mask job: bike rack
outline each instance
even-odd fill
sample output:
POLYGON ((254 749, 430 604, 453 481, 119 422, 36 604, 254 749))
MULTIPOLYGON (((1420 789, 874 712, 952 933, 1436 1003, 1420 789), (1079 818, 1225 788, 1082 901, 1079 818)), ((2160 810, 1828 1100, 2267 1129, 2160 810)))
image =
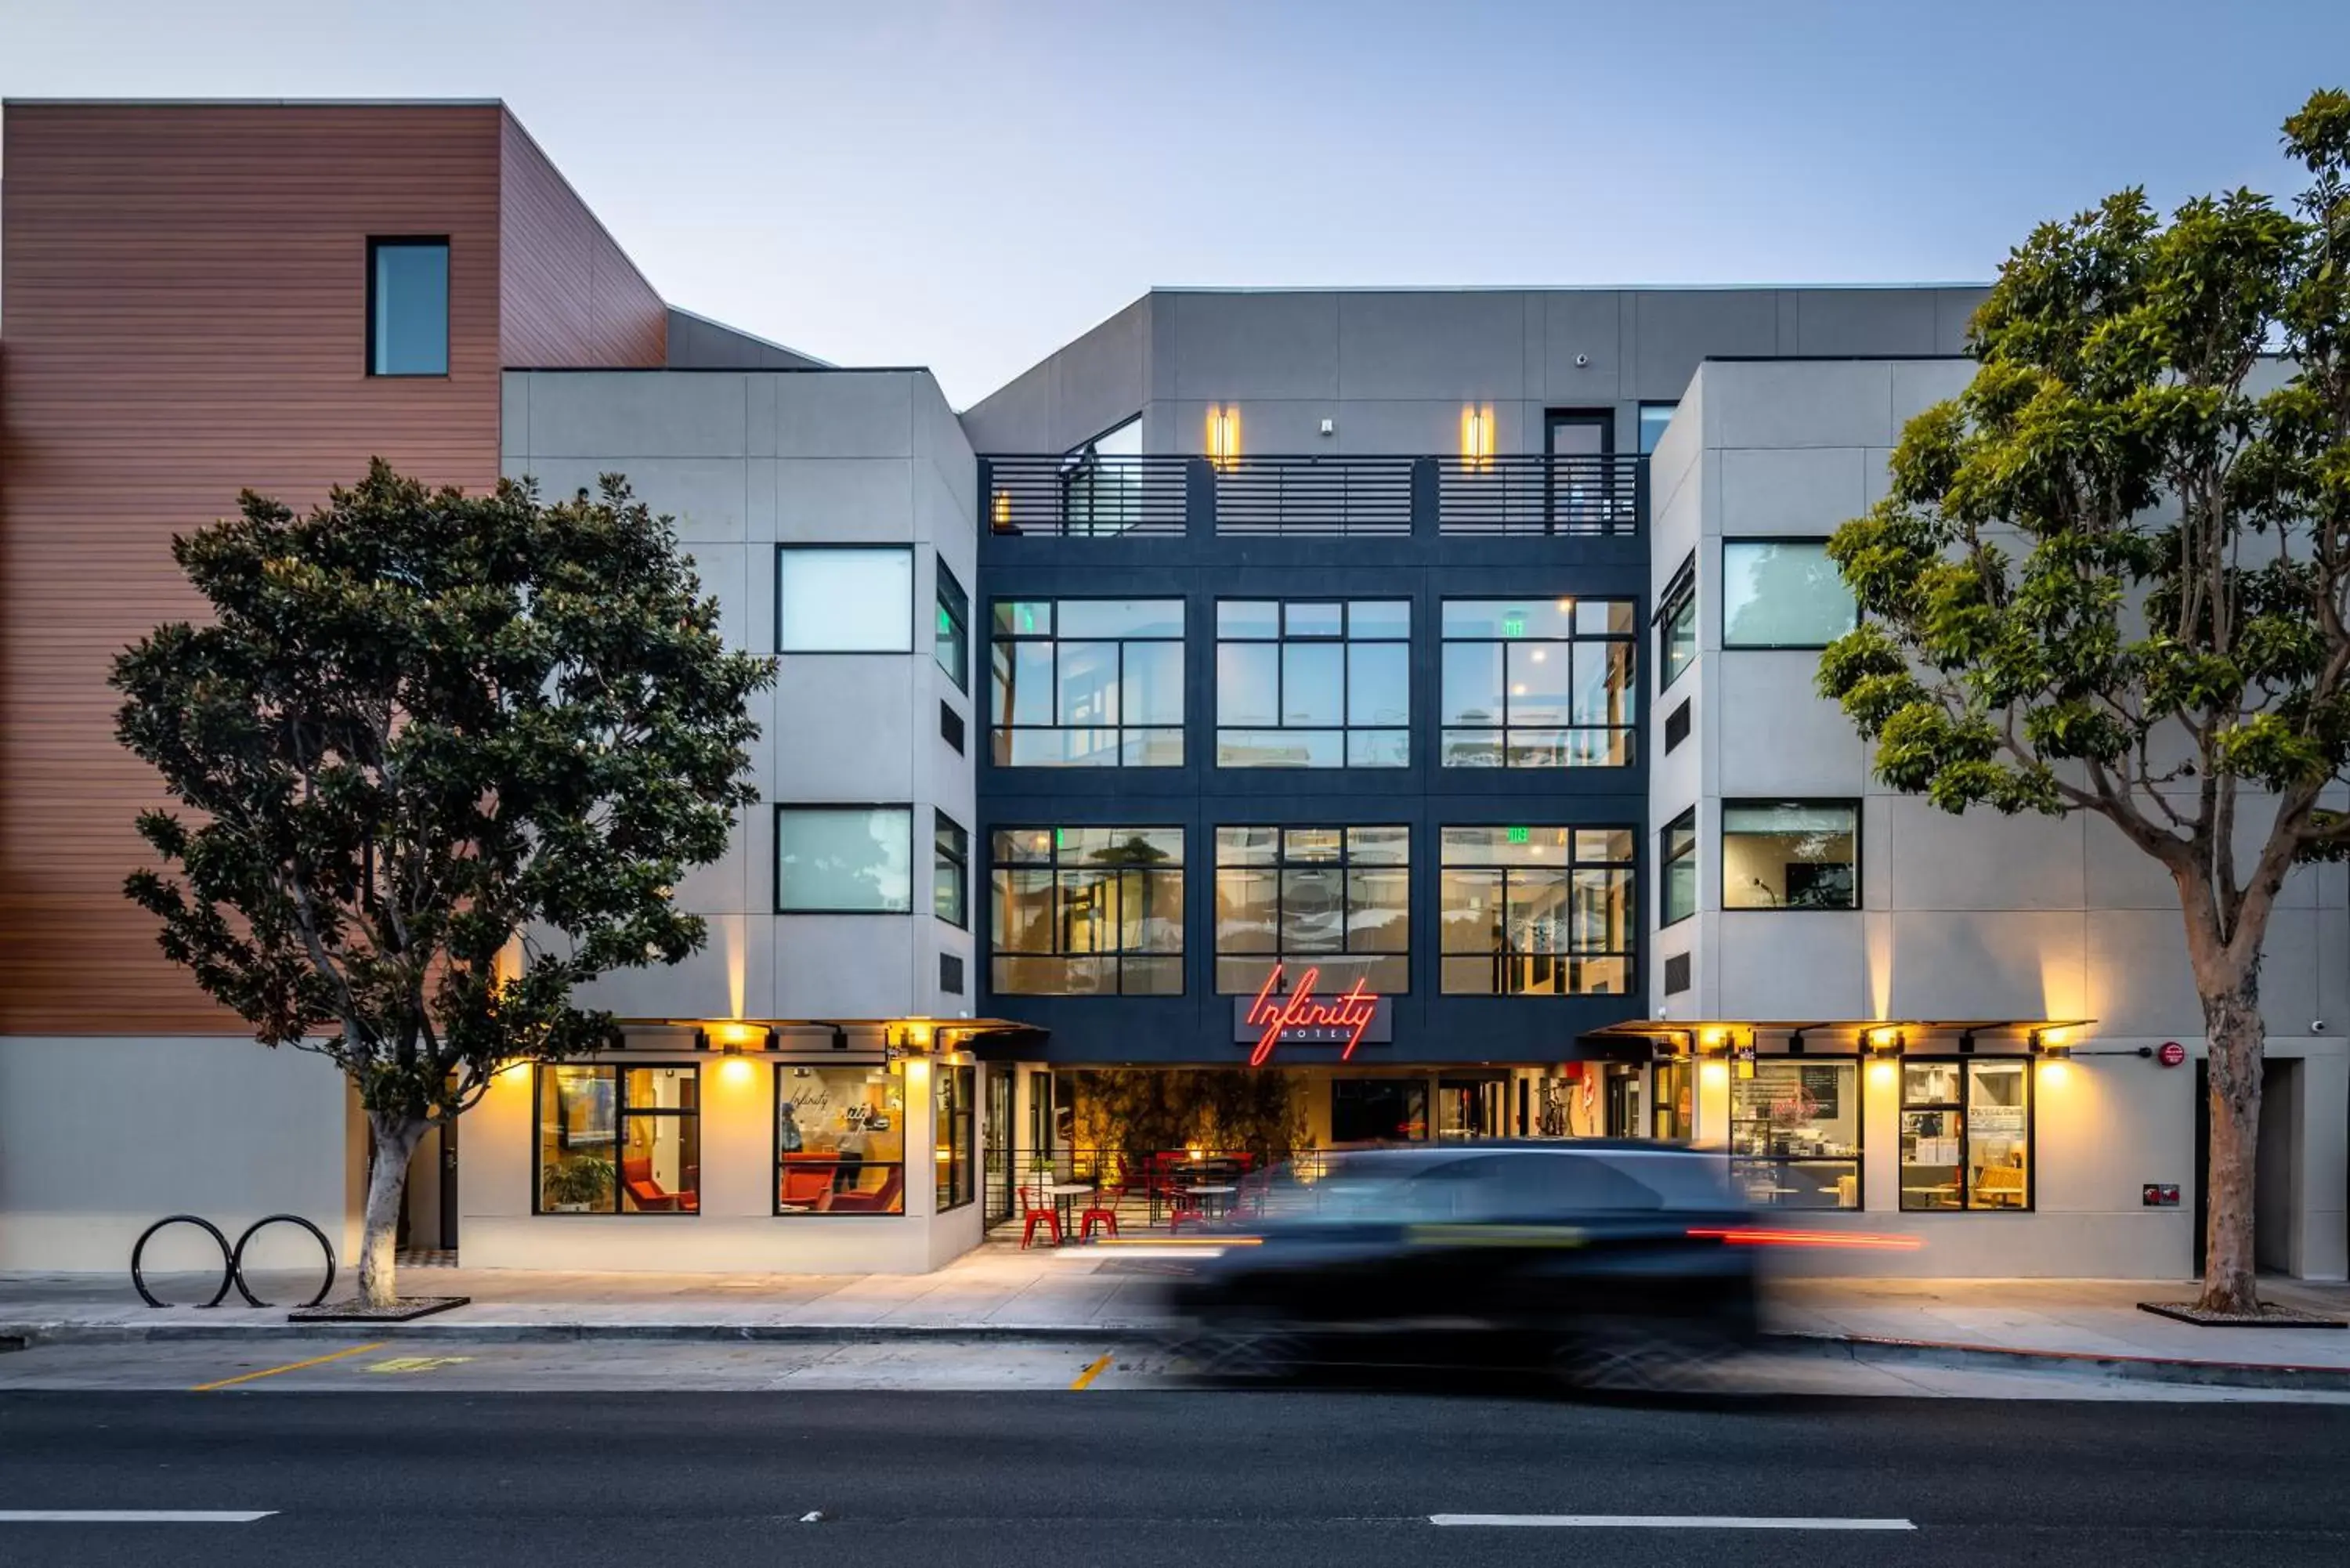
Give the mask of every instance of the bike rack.
POLYGON ((199 1304, 200 1310, 219 1306, 233 1286, 250 1306, 259 1308, 272 1305, 255 1295, 245 1277, 242 1258, 256 1233, 273 1223, 288 1223, 307 1231, 319 1243, 326 1261, 325 1280, 317 1294, 304 1306, 317 1306, 326 1299, 337 1278, 337 1260, 332 1245, 320 1229, 301 1216, 283 1213, 267 1215, 247 1227, 233 1247, 220 1229, 201 1216, 182 1213, 166 1216, 150 1226, 135 1242, 130 1264, 134 1288, 150 1307, 162 1308, 170 1304, 156 1298, 147 1287, 141 1266, 145 1246, 157 1232, 174 1223, 194 1224, 211 1236, 220 1249, 224 1270, 220 1284, 211 1299, 199 1304))

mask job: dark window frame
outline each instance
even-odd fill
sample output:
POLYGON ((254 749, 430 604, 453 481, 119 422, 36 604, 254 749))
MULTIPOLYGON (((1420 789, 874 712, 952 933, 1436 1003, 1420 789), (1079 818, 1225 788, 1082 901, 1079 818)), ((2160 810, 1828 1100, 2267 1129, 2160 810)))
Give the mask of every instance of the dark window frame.
POLYGON ((532 1082, 532 1158, 530 1163, 533 1216, 560 1218, 698 1218, 701 1192, 701 1063, 697 1061, 646 1060, 623 1063, 587 1062, 539 1063, 534 1065, 532 1082), (613 1075, 614 1132, 611 1141, 614 1173, 610 1208, 573 1210, 546 1209, 544 1199, 544 1179, 540 1158, 546 1074, 558 1069, 584 1069, 613 1075), (663 1210, 629 1209, 621 1203, 629 1124, 631 1119, 692 1119, 696 1158, 695 1207, 663 1210), (692 1072, 694 1107, 658 1107, 633 1110, 627 1104, 628 1072, 639 1068, 683 1070, 692 1072))
MULTIPOLYGON (((1700 836, 1695 805, 1677 815, 1659 830, 1659 930, 1668 929, 1695 916, 1701 908, 1701 891, 1693 898, 1690 909, 1678 915, 1669 913, 1667 900, 1674 866, 1683 859, 1699 862, 1700 836), (1677 849, 1674 846, 1673 835, 1686 832, 1686 842, 1677 849)), ((1701 889, 1701 862, 1692 867, 1691 888, 1701 889)))
POLYGON ((916 546, 912 542, 841 542, 796 541, 776 544, 772 579, 775 589, 773 639, 777 658, 879 658, 902 657, 915 652, 914 631, 919 595, 918 575, 913 569, 916 546), (906 556, 909 565, 904 647, 861 649, 785 649, 784 645, 784 596, 781 590, 781 576, 785 556, 795 554, 855 552, 893 552, 906 556))
POLYGON ((1191 897, 1189 868, 1191 848, 1187 829, 1182 824, 1123 821, 1115 823, 998 824, 991 829, 989 840, 989 885, 991 928, 988 958, 989 990, 1002 995, 1096 998, 1168 997, 1189 995, 1188 928, 1191 897), (1060 944, 1059 902, 1062 874, 1073 869, 1172 873, 1181 891, 1187 918, 1175 927, 1178 945, 1174 950, 1136 948, 1066 950, 1060 944), (1045 952, 1006 949, 1002 942, 997 875, 1042 869, 1051 875, 1054 898, 1053 949, 1045 952), (1064 831, 1071 828, 1110 833, 1165 833, 1176 836, 1179 855, 1174 863, 1066 863, 1062 859, 1064 831), (1055 960, 1109 959, 1117 984, 1103 992, 1017 990, 1003 983, 997 965, 1004 960, 1036 958, 1055 960), (1122 983, 1128 959, 1162 960, 1176 959, 1182 983, 1177 992, 1127 992, 1122 983), (1003 860, 995 854, 995 845, 1003 834, 1042 833, 1051 836, 1051 855, 1046 860, 1003 860))
POLYGON ((1438 993, 1444 996, 1560 999, 1596 996, 1633 995, 1640 990, 1638 854, 1639 830, 1636 824, 1575 822, 1528 824, 1534 831, 1568 833, 1567 857, 1556 869, 1567 871, 1571 916, 1573 871, 1586 869, 1626 872, 1628 910, 1624 927, 1627 946, 1622 950, 1565 949, 1523 950, 1506 946, 1506 917, 1503 946, 1481 952, 1453 950, 1445 946, 1444 877, 1450 871, 1489 871, 1500 874, 1500 909, 1507 911, 1512 874, 1531 871, 1538 867, 1482 861, 1448 860, 1443 835, 1455 829, 1490 829, 1503 825, 1471 823, 1445 823, 1437 828, 1438 993), (1446 961, 1462 959, 1498 961, 1506 974, 1516 961, 1546 959, 1562 965, 1578 961, 1622 959, 1626 983, 1621 991, 1570 991, 1543 992, 1510 989, 1456 991, 1445 984, 1446 961), (1586 859, 1579 854, 1579 834, 1586 832, 1627 835, 1627 849, 1624 858, 1586 859))
POLYGON ((2037 1122, 2038 1096, 2036 1058, 2011 1054, 1904 1054, 1897 1062, 1895 1161, 1899 1212, 1934 1214, 2028 1214, 2036 1212, 2038 1172, 2037 1122), (2024 1094, 2024 1139, 2025 1154, 2023 1202, 2020 1206, 1976 1205, 1970 1184, 1964 1178, 1973 1138, 1973 1066, 1992 1063, 2018 1063, 2024 1094), (1956 1112, 1960 1117, 1960 1203, 1955 1209, 1911 1205, 1903 1174, 1909 1167, 1900 1147, 1906 1114, 1913 1111, 1956 1112), (1912 1103, 1908 1097, 1907 1065, 1959 1064, 1960 1098, 1957 1102, 1938 1101, 1912 1103))
MULTIPOLYGON (((1724 1152, 1735 1195, 1740 1168, 1834 1166, 1848 1168, 1855 1178, 1855 1201, 1850 1205, 1793 1207, 1773 1203, 1766 1206, 1774 1213, 1814 1211, 1852 1213, 1866 1212, 1867 1194, 1867 1064, 1857 1049, 1850 1053, 1783 1054, 1754 1059, 1753 1066, 1849 1066, 1855 1101, 1856 1153, 1850 1157, 1819 1158, 1740 1153, 1738 1146, 1740 1119, 1737 1116, 1737 1080, 1733 1075, 1730 1102, 1730 1135, 1724 1152)), ((1750 1116, 1743 1125, 1755 1125, 1750 1116)))
POLYGON ((1675 624, 1685 612, 1689 618, 1691 643, 1696 643, 1697 614, 1696 552, 1692 551, 1676 570, 1659 597, 1652 624, 1657 642, 1656 655, 1659 681, 1658 694, 1660 698, 1696 661, 1700 650, 1693 645, 1688 661, 1675 669, 1669 651, 1675 624))
MULTIPOLYGON (((1717 559, 1722 590, 1718 594, 1720 645, 1724 651, 1820 651, 1832 645, 1834 639, 1827 642, 1735 642, 1731 638, 1727 557, 1731 547, 1746 545, 1815 545, 1821 548, 1824 561, 1829 536, 1817 535, 1742 535, 1723 536, 1719 542, 1717 559)), ((1858 611, 1856 598, 1853 624, 1858 625, 1858 611)))
POLYGON ((1220 596, 1211 602, 1215 646, 1269 647, 1275 649, 1275 712, 1284 712, 1287 661, 1283 653, 1291 644, 1334 646, 1341 649, 1338 724, 1226 725, 1222 721, 1220 659, 1212 663, 1211 724, 1215 752, 1212 766, 1235 772, 1323 774, 1350 771, 1398 772, 1412 765, 1410 700, 1413 600, 1408 596, 1220 596), (1400 723, 1357 724, 1350 720, 1353 663, 1347 652, 1359 642, 1365 646, 1402 647, 1405 650, 1405 717, 1400 723), (1314 734, 1336 732, 1340 738, 1342 761, 1332 768, 1311 764, 1227 763, 1222 757, 1222 738, 1227 732, 1252 734, 1314 734), (1274 637, 1226 637, 1222 631, 1222 612, 1226 604, 1272 605, 1275 608, 1276 628, 1274 637), (1402 605, 1409 623, 1402 636, 1357 637, 1352 629, 1357 604, 1402 605), (1352 761, 1352 737, 1357 732, 1376 734, 1400 732, 1404 734, 1404 760, 1396 763, 1357 763, 1352 761), (1337 605, 1340 610, 1340 630, 1335 634, 1290 634, 1287 611, 1292 605, 1337 605))
POLYGON ((1380 996, 1409 994, 1413 985, 1412 934, 1414 888, 1413 827, 1407 820, 1351 823, 1262 822, 1220 823, 1211 826, 1211 903, 1207 912, 1211 929, 1210 993, 1221 996, 1252 995, 1253 987, 1225 991, 1221 984, 1221 960, 1267 961, 1286 975, 1299 966, 1320 968, 1319 960, 1342 959, 1400 960, 1404 965, 1405 985, 1378 988, 1380 996), (1401 863, 1374 860, 1362 863, 1365 870, 1403 872, 1405 879, 1402 948, 1357 950, 1342 946, 1338 952, 1288 952, 1280 946, 1285 913, 1284 873, 1293 869, 1332 869, 1337 874, 1342 900, 1341 930, 1345 932, 1354 909, 1347 877, 1357 864, 1348 836, 1356 831, 1391 828, 1404 833, 1405 856, 1401 863), (1274 873, 1273 926, 1275 944, 1271 951, 1227 950, 1222 944, 1219 883, 1224 871, 1274 873), (1225 832, 1269 831, 1277 835, 1274 858, 1270 863, 1223 862, 1221 836, 1225 832), (1338 854, 1333 858, 1290 859, 1287 836, 1293 832, 1336 832, 1339 836, 1338 854))
POLYGON ((1094 593, 992 598, 988 601, 989 690, 986 731, 991 766, 1047 772, 1139 769, 1175 769, 1187 764, 1191 709, 1189 651, 1191 631, 1191 605, 1187 595, 1159 593, 1107 594, 1094 593), (1183 713, 1174 723, 1128 722, 1122 710, 1116 724, 1018 723, 998 713, 996 648, 1042 642, 1052 648, 1052 674, 1048 689, 1057 713, 1059 654, 1064 641, 1114 642, 1119 649, 1116 682, 1122 695, 1127 649, 1133 643, 1176 646, 1183 713), (1060 607, 1066 603, 1172 603, 1181 607, 1182 627, 1174 637, 1064 638, 1060 607), (1020 732, 1061 733, 1075 730, 1114 730, 1118 737, 1117 759, 1106 763, 1013 763, 1007 737, 1020 732), (1172 732, 1182 753, 1173 762, 1127 762, 1124 755, 1129 733, 1139 736, 1153 732, 1172 732), (996 628, 997 607, 1040 603, 1052 607, 1052 626, 1046 632, 1005 631, 996 628))
POLYGON ((1717 884, 1723 914, 1833 914, 1859 912, 1866 908, 1864 875, 1865 801, 1863 797, 1726 797, 1720 802, 1722 814, 1717 824, 1717 859, 1720 877, 1727 878, 1730 860, 1723 841, 1730 836, 1726 824, 1729 812, 1734 809, 1777 806, 1801 808, 1849 808, 1852 813, 1852 902, 1847 905, 1807 905, 1784 902, 1767 908, 1731 904, 1726 883, 1717 884))
POLYGON ((942 811, 933 808, 933 890, 932 911, 934 917, 956 929, 970 929, 969 832, 942 811), (943 872, 951 873, 951 882, 956 890, 956 913, 951 917, 939 909, 940 876, 943 872))
POLYGON ((950 1150, 947 1161, 935 1161, 934 1211, 941 1215, 968 1206, 977 1200, 979 1157, 977 1136, 977 1073, 975 1065, 934 1062, 931 1070, 932 1147, 950 1150), (956 1084, 961 1091, 954 1096, 960 1111, 951 1116, 945 1113, 946 1085, 956 1084), (958 1127, 963 1134, 959 1143, 951 1134, 958 1127))
POLYGON ((368 379, 412 380, 450 379, 453 359, 454 255, 451 235, 444 234, 369 235, 366 242, 366 291, 363 369, 368 379), (376 368, 378 345, 377 330, 379 276, 378 253, 384 248, 412 248, 436 245, 442 251, 445 286, 443 305, 442 368, 437 371, 407 371, 380 370, 376 368))
POLYGON ((954 665, 948 664, 942 651, 948 643, 940 634, 945 630, 945 626, 934 628, 933 659, 948 676, 958 691, 968 696, 971 657, 970 598, 944 558, 934 551, 934 595, 940 619, 959 634, 960 655, 954 665))
MULTIPOLYGON (((901 1158, 895 1161, 858 1159, 858 1168, 897 1169, 901 1173, 896 1210, 862 1209, 840 1210, 784 1207, 785 1151, 781 1147, 782 1106, 793 1069, 804 1066, 821 1071, 871 1070, 873 1062, 778 1061, 772 1067, 769 1194, 772 1218, 794 1220, 904 1220, 913 1213, 908 1202, 912 1159, 900 1128, 901 1158)), ((902 1123, 910 1109, 902 1072, 899 1075, 901 1105, 899 1114, 902 1123)), ((835 1160, 831 1179, 837 1183, 841 1161, 835 1160)))
MULTIPOLYGON (((1679 405, 1679 400, 1642 400, 1638 402, 1635 413, 1635 446, 1642 456, 1653 455, 1654 447, 1644 443, 1642 440, 1646 433, 1648 414, 1654 410, 1664 410, 1668 415, 1664 423, 1668 425, 1679 405)), ((1661 438, 1661 427, 1659 432, 1661 438)))
POLYGON ((850 916, 891 919, 910 918, 916 910, 913 894, 914 839, 911 829, 914 808, 912 803, 899 801, 869 802, 795 801, 773 803, 774 820, 771 850, 774 914, 795 916, 850 916), (908 907, 898 909, 785 907, 783 901, 781 852, 783 845, 782 819, 785 813, 818 811, 889 811, 903 813, 907 823, 908 907))
MULTIPOLYGON (((1523 637, 1450 636, 1443 626, 1447 606, 1508 602, 1488 594, 1444 594, 1438 602, 1437 710, 1435 725, 1438 767, 1460 772, 1552 773, 1627 770, 1638 765, 1640 742, 1639 682, 1640 634, 1637 624, 1628 631, 1583 633, 1571 627, 1566 637, 1523 637), (1444 649, 1455 646, 1492 646, 1503 649, 1536 644, 1565 648, 1570 661, 1580 645, 1627 647, 1632 666, 1624 692, 1627 704, 1635 711, 1623 724, 1519 723, 1513 721, 1507 652, 1503 653, 1502 712, 1493 723, 1456 722, 1447 717, 1448 700, 1444 688, 1444 649), (1620 734, 1625 756, 1620 763, 1511 763, 1511 735, 1515 732, 1620 734), (1498 737, 1500 762, 1491 766, 1447 760, 1447 736, 1462 733, 1498 737)), ((1617 594, 1555 595, 1578 606, 1587 602, 1627 606, 1636 624, 1638 614, 1638 599, 1617 594)))

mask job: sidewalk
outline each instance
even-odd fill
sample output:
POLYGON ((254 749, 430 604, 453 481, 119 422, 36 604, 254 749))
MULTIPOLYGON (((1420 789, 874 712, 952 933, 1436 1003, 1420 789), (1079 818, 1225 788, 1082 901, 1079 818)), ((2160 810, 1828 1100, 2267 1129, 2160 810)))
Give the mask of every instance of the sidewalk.
MULTIPOLYGON (((599 1273, 410 1268, 400 1277, 405 1294, 471 1295, 473 1304, 404 1324, 366 1326, 369 1335, 535 1339, 1073 1338, 1107 1341, 1158 1329, 1161 1287, 1181 1261, 1147 1248, 1023 1251, 990 1243, 931 1275, 856 1276, 599 1273)), ((1783 1281, 1773 1294, 1768 1324, 1787 1348, 1871 1359, 2072 1370, 2175 1381, 2350 1389, 2350 1330, 2199 1328, 2137 1311, 2137 1301, 2190 1296, 2182 1282, 1804 1280, 1783 1281)), ((343 1339, 359 1325, 287 1324, 281 1310, 251 1310, 234 1296, 218 1309, 146 1308, 124 1280, 89 1275, 0 1274, 0 1337, 36 1343, 265 1336, 343 1339)), ((2350 1286, 2272 1281, 2263 1287, 2278 1303, 2350 1317, 2350 1286)), ((282 1302, 296 1285, 264 1279, 255 1289, 282 1302)))

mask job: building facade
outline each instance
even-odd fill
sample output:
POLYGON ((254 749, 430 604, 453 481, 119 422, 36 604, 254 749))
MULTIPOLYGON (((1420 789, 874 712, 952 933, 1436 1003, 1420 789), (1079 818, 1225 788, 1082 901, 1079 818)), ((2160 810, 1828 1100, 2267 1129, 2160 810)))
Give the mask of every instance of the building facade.
MULTIPOLYGON (((1972 287, 1152 292, 958 416, 922 369, 838 369, 664 305, 500 106, 252 106, 6 105, 0 261, 0 1268, 111 1269, 166 1208, 234 1223, 290 1209, 352 1237, 365 1130, 322 1063, 273 1060, 164 963, 119 888, 153 783, 111 742, 107 659, 188 603, 168 543, 256 487, 302 505, 380 453, 432 480, 568 492, 616 472, 677 525, 736 646, 779 661, 753 764, 761 794, 723 857, 677 890, 712 937, 685 965, 611 976, 588 999, 624 1020, 623 1047, 592 1061, 515 1070, 412 1170, 408 1239, 493 1267, 920 1271, 975 1245, 1024 1182, 1107 1176, 1133 1145, 1103 1118, 1180 1079, 1280 1121, 1279 1144, 1302 1154, 1394 1138, 1627 1136, 1718 1147, 1748 1199, 1869 1245, 1825 1252, 1840 1271, 2176 1277, 2195 1266, 2199 1027, 2168 883, 2096 823, 1950 818, 1871 784, 1864 745, 1811 685, 1818 649, 1853 613, 1818 543, 1877 496, 1903 419, 1962 387, 1972 287)), ((2271 940, 2262 1263, 2319 1279, 2345 1273, 2350 883, 2334 868, 2298 873, 2271 940)))

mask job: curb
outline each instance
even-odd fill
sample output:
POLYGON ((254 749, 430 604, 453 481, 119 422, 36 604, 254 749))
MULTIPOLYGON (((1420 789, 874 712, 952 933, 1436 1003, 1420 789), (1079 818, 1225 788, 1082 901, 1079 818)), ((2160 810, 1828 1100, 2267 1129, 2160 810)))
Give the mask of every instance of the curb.
MULTIPOLYGON (((415 1341, 463 1340, 492 1344, 580 1343, 965 1344, 996 1342, 1101 1344, 1152 1335, 1165 1325, 1149 1322, 1026 1324, 998 1323, 939 1324, 470 1323, 443 1318, 376 1324, 270 1322, 83 1324, 66 1322, 0 1323, 0 1352, 45 1345, 96 1345, 204 1342, 335 1342, 359 1335, 415 1341)), ((1972 1370, 1998 1369, 2061 1374, 2092 1374, 2148 1383, 2281 1391, 2350 1392, 2350 1367, 2246 1363, 2046 1350, 1804 1332, 1765 1334, 1765 1345, 1782 1354, 1972 1370)))
POLYGON ((1896 1362, 1968 1370, 1997 1368, 2045 1373, 2095 1373, 2126 1380, 2177 1385, 2285 1391, 2350 1392, 2350 1367, 2232 1362, 2143 1356, 2102 1353, 2037 1350, 1955 1343, 1795 1332, 1765 1335, 1777 1348, 1796 1354, 1846 1358, 1863 1363, 1896 1362))

